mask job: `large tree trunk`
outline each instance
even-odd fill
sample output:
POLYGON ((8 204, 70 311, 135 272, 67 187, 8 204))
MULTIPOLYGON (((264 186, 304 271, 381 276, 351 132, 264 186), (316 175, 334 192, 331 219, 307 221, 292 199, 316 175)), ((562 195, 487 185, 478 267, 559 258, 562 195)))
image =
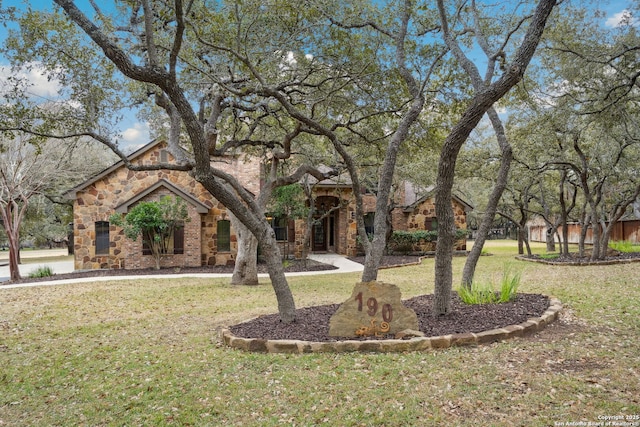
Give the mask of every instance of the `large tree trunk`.
MULTIPOLYGON (((363 244, 366 251, 362 281, 365 282, 377 280, 379 266, 387 244, 387 232, 388 228, 387 217, 389 210, 391 191, 397 158, 400 146, 407 138, 410 128, 417 120, 424 107, 425 101, 423 89, 412 72, 407 66, 407 61, 405 49, 405 38, 409 31, 411 14, 409 8, 410 2, 406 1, 401 7, 400 20, 401 24, 398 34, 394 35, 395 41, 395 60, 396 70, 404 82, 405 86, 412 98, 409 109, 403 115, 388 144, 381 172, 379 177, 374 224, 374 236, 371 244, 363 244)), ((360 236, 362 240, 367 240, 362 221, 359 225, 360 236)), ((360 191, 357 187, 353 191, 360 191)))
POLYGON ((526 228, 523 227, 523 229, 524 241, 526 249, 527 255, 531 257, 532 253, 528 237, 527 233, 526 228))
POLYGON ((19 268, 20 260, 20 236, 19 232, 20 228, 20 224, 25 210, 26 204, 22 209, 12 200, 3 206, 1 211, 4 228, 8 240, 9 252, 9 259, 10 281, 16 281, 21 279, 19 268))
POLYGON ((592 247, 592 254, 590 258, 592 262, 600 259, 600 249, 601 229, 599 221, 599 216, 595 210, 597 207, 592 201, 591 206, 592 213, 591 211, 592 234, 593 238, 592 247))
POLYGON ((231 281, 231 285, 247 285, 249 286, 258 285, 259 281, 258 278, 257 257, 258 241, 245 225, 237 219, 233 214, 229 212, 232 225, 236 233, 238 246, 234 269, 231 281))
POLYGON ((555 252, 555 228, 547 223, 546 244, 546 251, 549 252, 555 252))
POLYGON ((16 281, 21 279, 19 268, 19 254, 20 250, 19 246, 19 238, 10 237, 10 233, 7 233, 9 246, 9 259, 10 281, 16 281))
MULTIPOLYGON (((144 65, 140 65, 111 38, 104 34, 71 0, 54 0, 58 5, 64 9, 67 16, 79 26, 102 50, 107 58, 127 77, 136 81, 155 85, 165 94, 171 105, 165 102, 167 112, 172 119, 172 136, 169 144, 179 153, 179 135, 182 128, 187 135, 191 144, 194 164, 184 164, 182 170, 190 171, 196 180, 243 223, 256 237, 264 250, 270 277, 277 298, 280 317, 283 322, 288 323, 295 321, 295 302, 285 277, 279 249, 273 231, 265 218, 263 209, 255 202, 254 198, 234 178, 211 166, 210 147, 215 146, 216 134, 215 130, 210 132, 209 127, 215 128, 216 118, 210 121, 206 130, 193 108, 193 104, 188 98, 178 82, 175 68, 165 69, 164 65, 160 65, 154 55, 146 55, 149 62, 143 61, 144 65)), ((179 38, 174 46, 179 46, 183 40, 179 38)), ((181 37, 183 32, 178 32, 181 37)))
POLYGON ((562 241, 561 252, 568 256, 569 250, 569 235, 568 216, 570 211, 575 207, 576 197, 576 192, 574 191, 570 207, 567 207, 565 195, 565 186, 567 178, 567 171, 563 170, 561 173, 560 187, 559 189, 560 193, 561 217, 561 222, 560 226, 562 233, 562 241))
MULTIPOLYGON (((255 201, 247 200, 251 207, 249 207, 230 192, 228 186, 214 176, 208 162, 202 162, 206 157, 201 154, 195 156, 199 161, 196 167, 196 176, 199 182, 235 216, 238 220, 242 222, 257 239, 260 246, 264 251, 266 265, 277 300, 281 322, 288 323, 295 321, 295 313, 296 309, 294 298, 285 276, 281 255, 274 232, 267 220, 262 209, 255 201)), ((204 145, 194 144, 194 149, 203 149, 204 145)))
POLYGON ((524 244, 523 235, 524 233, 522 227, 519 226, 518 229, 517 245, 518 249, 518 254, 523 256, 524 252, 524 244))
POLYGON ((270 233, 263 233, 263 237, 259 242, 264 251, 264 255, 272 286, 276 295, 281 321, 284 323, 290 323, 296 320, 295 313, 295 302, 286 278, 282 261, 282 257, 273 230, 269 227, 270 233))
MULTIPOLYGON (((402 119, 388 145, 379 181, 374 222, 374 236, 370 245, 364 245, 366 251, 364 269, 362 276, 362 282, 368 282, 377 280, 378 271, 387 243, 387 231, 389 227, 388 217, 389 211, 393 203, 390 199, 397 155, 401 145, 406 139, 410 128, 417 119, 424 105, 425 100, 420 92, 414 98, 409 110, 402 119)), ((361 239, 367 239, 367 235, 361 235, 361 239)))

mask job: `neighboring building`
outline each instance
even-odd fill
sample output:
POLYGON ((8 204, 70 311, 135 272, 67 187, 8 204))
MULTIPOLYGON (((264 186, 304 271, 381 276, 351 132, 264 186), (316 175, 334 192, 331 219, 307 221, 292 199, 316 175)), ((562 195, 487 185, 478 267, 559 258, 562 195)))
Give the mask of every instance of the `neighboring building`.
MULTIPOLYGON (((140 239, 134 242, 126 238, 120 228, 109 223, 109 217, 116 212, 126 214, 132 206, 141 201, 157 200, 166 195, 182 198, 186 202, 190 219, 173 237, 173 254, 162 258, 162 267, 184 267, 234 264, 237 251, 237 241, 226 210, 207 190, 186 172, 165 170, 153 171, 131 171, 120 161, 94 177, 67 192, 68 197, 74 199, 74 221, 73 225, 75 269, 131 269, 148 268, 155 265, 153 258, 145 249, 140 239)), ((315 206, 318 219, 325 213, 330 213, 313 225, 310 251, 328 251, 351 256, 358 252, 355 210, 350 181, 337 178, 316 183, 314 190, 315 206)), ((395 230, 416 230, 437 227, 432 197, 425 196, 419 199, 411 187, 406 185, 399 197, 398 207, 394 210, 393 221, 395 230)), ((229 156, 212 159, 216 167, 235 176, 246 189, 254 194, 260 192, 261 166, 259 159, 242 156, 229 156)), ((304 220, 288 221, 284 218, 271 218, 276 236, 287 253, 300 257, 306 225, 304 220)), ((173 161, 164 141, 153 141, 128 157, 132 164, 150 164, 173 161)), ((457 228, 466 228, 466 212, 471 206, 456 198, 453 202, 457 228)), ((365 220, 370 226, 376 197, 365 193, 365 220)))
MULTIPOLYGON (((628 218, 617 221, 611 232, 610 241, 626 241, 635 244, 640 243, 640 219, 628 218)), ((537 217, 527 222, 529 241, 536 242, 546 242, 547 235, 550 230, 542 218, 537 217)), ((574 244, 578 244, 580 240, 580 236, 582 227, 579 223, 572 222, 568 224, 568 242, 574 244)), ((590 226, 586 234, 584 244, 593 244, 593 230, 590 226)), ((554 242, 560 243, 559 233, 562 238, 562 230, 558 229, 557 233, 554 236, 554 242)), ((607 221, 606 226, 610 225, 607 221)))

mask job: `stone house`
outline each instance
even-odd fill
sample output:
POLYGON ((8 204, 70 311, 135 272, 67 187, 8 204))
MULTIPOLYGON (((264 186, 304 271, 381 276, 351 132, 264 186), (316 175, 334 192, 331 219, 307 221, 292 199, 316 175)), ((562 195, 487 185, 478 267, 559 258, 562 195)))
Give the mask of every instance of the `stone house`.
MULTIPOLYGON (((149 171, 131 171, 120 161, 69 191, 66 196, 73 199, 74 221, 73 225, 75 269, 134 269, 154 267, 155 261, 140 239, 135 242, 125 237, 122 230, 108 221, 113 213, 126 214, 137 202, 157 200, 166 195, 182 198, 187 203, 189 219, 173 236, 173 253, 162 258, 161 267, 190 267, 212 265, 230 265, 234 263, 237 251, 236 237, 226 210, 209 192, 186 172, 165 170, 149 171)), ((319 220, 313 225, 310 251, 323 252, 328 251, 350 256, 358 253, 355 209, 350 181, 336 177, 317 183, 314 188, 315 211, 319 220)), ((399 230, 423 229, 434 225, 433 198, 418 199, 415 194, 408 196, 412 188, 406 187, 393 217, 394 229, 399 230)), ((261 164, 259 159, 241 156, 211 159, 217 167, 235 176, 248 191, 258 195, 261 181, 261 164)), ((288 221, 284 218, 269 218, 284 254, 302 255, 305 220, 288 221)), ((130 155, 129 159, 132 164, 150 164, 173 161, 163 141, 155 140, 130 155)), ((456 226, 466 229, 466 211, 470 206, 459 200, 453 200, 456 216, 456 226)), ((375 208, 375 195, 365 195, 366 222, 375 208)))
MULTIPOLYGON (((169 195, 182 198, 187 203, 189 220, 185 222, 183 229, 174 235, 172 255, 162 257, 162 267, 178 267, 234 264, 237 245, 226 209, 199 183, 186 172, 165 170, 151 171, 132 171, 126 168, 123 162, 119 161, 97 175, 67 192, 67 197, 74 199, 73 208, 74 217, 73 228, 75 269, 133 269, 154 267, 153 257, 146 251, 140 239, 136 243, 126 238, 120 228, 109 223, 109 217, 116 212, 126 214, 130 208, 140 201, 159 200, 162 196, 169 195)), ((248 190, 255 193, 259 191, 260 164, 258 160, 230 156, 215 159, 217 167, 238 177, 248 190)), ((155 140, 128 156, 133 164, 150 164, 173 161, 163 141, 155 140)))

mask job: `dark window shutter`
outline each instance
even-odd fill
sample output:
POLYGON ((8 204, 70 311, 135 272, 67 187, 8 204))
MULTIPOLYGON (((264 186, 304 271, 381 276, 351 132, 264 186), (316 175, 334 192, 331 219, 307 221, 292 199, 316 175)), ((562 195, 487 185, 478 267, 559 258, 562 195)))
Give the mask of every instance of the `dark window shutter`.
POLYGON ((174 254, 183 254, 184 252, 184 226, 179 226, 174 229, 174 237, 173 242, 174 246, 173 251, 174 254))
POLYGON ((295 242, 295 220, 291 220, 291 218, 288 222, 288 242, 293 243, 295 242))

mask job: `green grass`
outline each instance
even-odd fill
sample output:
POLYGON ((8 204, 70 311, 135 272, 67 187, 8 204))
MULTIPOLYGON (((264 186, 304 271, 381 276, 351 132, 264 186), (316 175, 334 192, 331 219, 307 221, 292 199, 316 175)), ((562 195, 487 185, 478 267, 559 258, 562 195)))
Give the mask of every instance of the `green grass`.
POLYGON ((614 241, 609 243, 609 247, 620 252, 627 253, 636 252, 640 252, 640 245, 627 241, 614 241))
MULTIPOLYGON (((560 321, 534 336, 482 346, 402 354, 254 354, 226 348, 217 339, 221 328, 252 317, 277 311, 275 298, 268 282, 256 287, 234 287, 226 280, 208 279, 116 281, 0 290, 0 426, 82 425, 87 426, 274 426, 278 425, 407 426, 547 426, 562 422, 598 422, 598 416, 640 414, 640 386, 638 364, 640 325, 640 264, 585 267, 566 267, 517 262, 518 269, 522 269, 519 292, 545 293, 559 297, 565 305, 560 321)), ((359 275, 352 274, 291 277, 290 282, 298 307, 347 300, 359 275)), ((427 259, 420 265, 380 271, 379 280, 399 285, 405 298, 433 291, 434 259, 427 259)), ((515 243, 492 241, 487 249, 494 256, 480 258, 475 279, 484 283, 499 283, 505 263, 514 262, 515 243)), ((464 258, 454 258, 454 285, 459 282, 464 258)), ((543 244, 534 249, 544 253, 543 244)))

